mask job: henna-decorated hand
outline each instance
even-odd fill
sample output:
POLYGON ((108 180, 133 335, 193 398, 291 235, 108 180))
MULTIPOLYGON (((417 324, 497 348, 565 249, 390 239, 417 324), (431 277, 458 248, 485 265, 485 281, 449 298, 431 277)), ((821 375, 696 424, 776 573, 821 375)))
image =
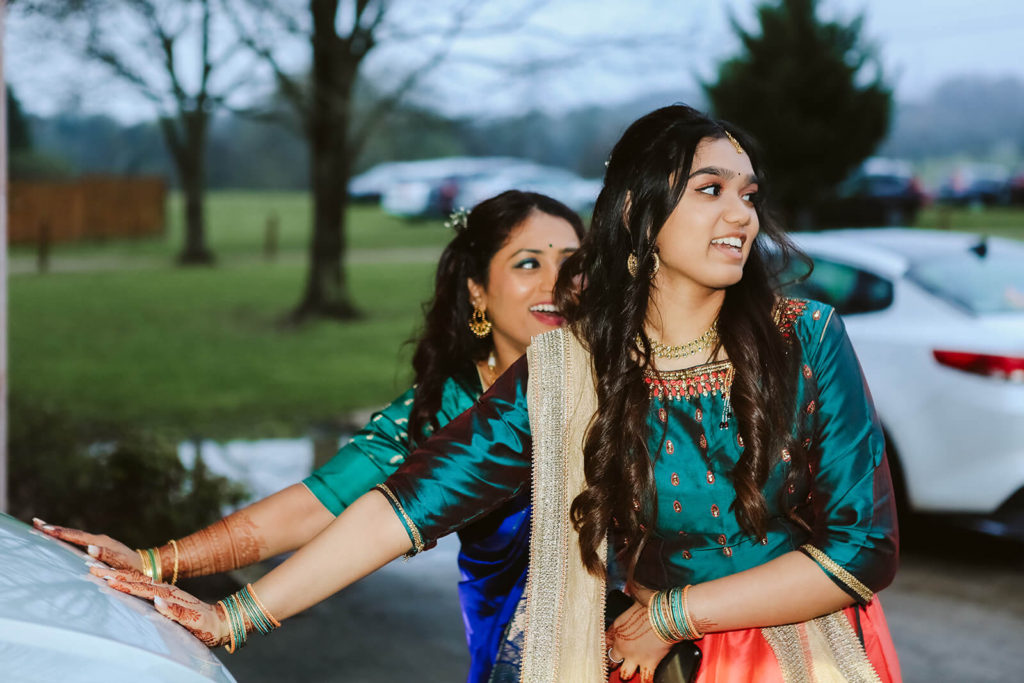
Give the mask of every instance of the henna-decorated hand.
POLYGON ((658 639, 651 627, 647 614, 647 607, 635 601, 634 604, 616 619, 606 633, 606 641, 610 649, 611 658, 616 661, 622 659, 621 665, 611 664, 613 668, 618 667, 619 678, 624 681, 631 680, 639 670, 641 683, 652 683, 656 667, 668 653, 671 646, 658 639))
POLYGON ((114 570, 101 567, 91 567, 91 573, 106 580, 111 588, 141 598, 152 601, 156 610, 163 616, 182 625, 209 648, 227 644, 230 638, 226 615, 214 605, 206 603, 177 587, 161 583, 153 583, 145 575, 133 570, 114 570))
MULTIPOLYGON (((47 524, 38 518, 34 518, 33 523, 35 528, 49 535, 66 542, 85 547, 89 555, 115 568, 122 569, 131 569, 141 572, 142 566, 138 553, 134 550, 107 535, 95 535, 80 530, 47 524)), ((140 574, 148 582, 149 578, 140 574)))

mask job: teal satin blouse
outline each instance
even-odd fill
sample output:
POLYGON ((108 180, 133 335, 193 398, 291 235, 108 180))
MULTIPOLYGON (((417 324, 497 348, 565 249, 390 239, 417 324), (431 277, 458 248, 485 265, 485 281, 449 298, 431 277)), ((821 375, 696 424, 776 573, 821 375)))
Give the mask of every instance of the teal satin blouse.
MULTIPOLYGON (((728 361, 646 378, 652 396, 647 426, 657 488, 657 525, 635 572, 638 582, 656 588, 706 581, 757 566, 790 551, 799 549, 816 561, 835 583, 862 604, 891 581, 897 565, 897 535, 894 503, 882 432, 855 354, 842 322, 832 308, 816 302, 787 299, 778 308, 779 329, 801 352, 800 379, 794 398, 794 435, 808 452, 809 475, 787 484, 791 458, 785 449, 776 455, 764 491, 770 517, 764 538, 753 538, 741 529, 731 509, 737 495, 728 475, 743 451, 735 417, 725 415, 723 391, 731 380, 732 368, 728 361), (810 532, 787 514, 793 509, 810 527, 810 532)), ((495 384, 474 409, 462 415, 418 449, 382 487, 407 529, 415 550, 476 518, 529 486, 531 447, 526 395, 527 367, 523 359, 495 384)))
MULTIPOLYGON (((369 422, 351 437, 348 443, 341 448, 334 457, 312 473, 302 482, 332 514, 337 515, 345 508, 397 470, 411 449, 411 442, 408 435, 408 419, 411 412, 415 390, 413 386, 380 411, 373 414, 369 422)), ((468 380, 448 378, 443 386, 441 406, 437 414, 438 424, 443 426, 470 407, 481 393, 479 383, 473 384, 468 380)))

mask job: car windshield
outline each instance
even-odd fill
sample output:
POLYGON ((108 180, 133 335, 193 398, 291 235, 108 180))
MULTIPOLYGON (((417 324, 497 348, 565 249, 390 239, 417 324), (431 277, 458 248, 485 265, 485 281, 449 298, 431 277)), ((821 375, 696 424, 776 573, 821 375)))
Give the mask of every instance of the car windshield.
POLYGON ((971 253, 953 258, 945 258, 915 265, 908 274, 909 278, 936 295, 961 306, 976 314, 1024 312, 1024 272, 1020 253, 1003 253, 995 254, 990 252, 984 258, 971 253))

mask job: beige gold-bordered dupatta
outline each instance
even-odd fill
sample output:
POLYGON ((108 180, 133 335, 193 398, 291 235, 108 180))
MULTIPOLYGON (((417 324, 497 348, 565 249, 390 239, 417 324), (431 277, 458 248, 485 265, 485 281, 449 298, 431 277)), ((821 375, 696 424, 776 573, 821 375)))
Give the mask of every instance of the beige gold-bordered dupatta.
MULTIPOLYGON (((590 357, 572 333, 559 329, 535 337, 527 352, 529 367, 528 401, 533 447, 533 484, 529 574, 526 589, 527 609, 521 675, 523 683, 603 683, 606 679, 603 618, 605 581, 587 572, 580 560, 578 537, 570 522, 569 506, 585 486, 582 446, 586 430, 597 407, 590 357)), ((603 546, 598 555, 604 558, 606 550, 603 546)))

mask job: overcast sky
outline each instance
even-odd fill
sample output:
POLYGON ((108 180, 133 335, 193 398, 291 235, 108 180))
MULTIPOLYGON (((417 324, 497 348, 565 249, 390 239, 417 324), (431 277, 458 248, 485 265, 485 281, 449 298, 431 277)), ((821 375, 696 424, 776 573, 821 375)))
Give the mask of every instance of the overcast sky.
MULTIPOLYGON (((533 13, 520 29, 507 35, 476 38, 471 30, 452 44, 452 58, 427 81, 416 97, 451 114, 482 116, 508 114, 534 108, 556 111, 578 106, 623 101, 648 92, 677 91, 682 94, 698 91, 698 78, 711 76, 717 63, 737 50, 737 42, 727 22, 730 12, 750 27, 756 0, 552 0, 533 13), (478 61, 535 66, 530 76, 509 77, 507 71, 473 64, 478 61)), ((866 14, 865 36, 878 45, 887 72, 900 100, 920 99, 943 80, 956 75, 1011 76, 1024 79, 1024 2, 1017 0, 822 0, 822 16, 852 16, 862 11, 866 14)), ((55 45, 44 45, 16 19, 9 22, 4 42, 6 74, 27 110, 48 115, 74 101, 82 110, 111 113, 123 119, 150 118, 152 106, 115 83, 101 70, 86 67, 55 45)), ((375 74, 394 71, 394 64, 413 63, 438 45, 427 41, 417 48, 407 45, 379 51, 368 65, 375 74)), ((483 6, 474 19, 481 23, 498 20, 521 2, 496 0, 483 6)), ((299 68, 308 55, 302 43, 283 48, 287 61, 299 68)), ((412 7, 420 14, 426 0, 418 0, 412 7)))

